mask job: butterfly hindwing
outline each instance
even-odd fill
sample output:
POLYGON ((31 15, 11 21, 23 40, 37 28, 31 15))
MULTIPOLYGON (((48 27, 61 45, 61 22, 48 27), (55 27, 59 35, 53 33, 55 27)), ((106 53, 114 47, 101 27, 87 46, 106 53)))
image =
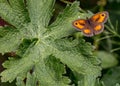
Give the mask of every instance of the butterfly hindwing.
POLYGON ((82 31, 85 36, 90 37, 94 35, 93 33, 93 29, 89 26, 85 26, 87 27, 82 30, 84 31, 82 31))
POLYGON ((101 34, 99 33, 103 32, 104 28, 104 24, 96 24, 93 28, 93 32, 96 36, 96 34, 101 34))

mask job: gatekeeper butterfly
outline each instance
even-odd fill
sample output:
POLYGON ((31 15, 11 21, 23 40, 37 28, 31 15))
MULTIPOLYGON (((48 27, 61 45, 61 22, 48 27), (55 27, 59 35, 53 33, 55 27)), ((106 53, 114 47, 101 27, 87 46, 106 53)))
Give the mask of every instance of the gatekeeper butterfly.
POLYGON ((80 19, 73 21, 72 25, 78 30, 83 32, 83 36, 84 35, 88 37, 90 37, 101 33, 102 31, 103 33, 104 28, 104 24, 107 20, 109 15, 107 11, 102 11, 104 12, 99 12, 95 14, 90 18, 85 20, 86 19, 80 19))

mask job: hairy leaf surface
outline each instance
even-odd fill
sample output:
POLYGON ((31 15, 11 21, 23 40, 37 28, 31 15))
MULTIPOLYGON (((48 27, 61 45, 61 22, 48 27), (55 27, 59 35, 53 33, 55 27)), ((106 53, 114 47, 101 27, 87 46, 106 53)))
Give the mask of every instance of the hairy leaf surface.
MULTIPOLYGON (((0 52, 4 54, 4 53, 12 51, 16 53, 16 57, 15 58, 9 57, 10 58, 6 61, 5 61, 3 65, 5 69, 1 74, 2 78, 2 82, 7 82, 7 81, 11 82, 16 79, 16 85, 19 86, 69 86, 72 81, 70 80, 70 76, 66 76, 67 70, 66 72, 66 67, 70 69, 72 71, 78 74, 80 74, 75 78, 83 76, 82 78, 77 79, 77 83, 78 85, 80 81, 81 82, 83 86, 94 86, 96 81, 96 77, 100 76, 101 67, 99 66, 99 62, 97 58, 93 55, 92 50, 92 45, 88 43, 87 43, 82 39, 71 39, 66 37, 72 34, 73 34, 75 30, 73 29, 71 24, 73 20, 77 18, 78 14, 82 16, 80 12, 78 11, 79 7, 79 3, 75 2, 71 5, 67 5, 67 6, 63 11, 63 12, 59 14, 57 18, 53 23, 49 25, 50 20, 52 15, 54 3, 55 3, 55 0, 26 0, 26 4, 23 0, 9 0, 9 3, 5 0, 1 0, 0 3, 0 16, 11 24, 13 26, 4 27, 0 29, 0 52)), ((74 84, 76 83, 71 83, 74 84)))

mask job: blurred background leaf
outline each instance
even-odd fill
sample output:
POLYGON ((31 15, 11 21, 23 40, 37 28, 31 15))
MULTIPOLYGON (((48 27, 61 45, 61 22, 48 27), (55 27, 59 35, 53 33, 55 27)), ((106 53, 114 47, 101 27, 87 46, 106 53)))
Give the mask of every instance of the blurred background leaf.
POLYGON ((110 69, 103 75, 103 76, 101 80, 104 82, 105 86, 116 86, 114 85, 119 86, 120 80, 120 67, 115 67, 110 69), (118 83, 118 84, 117 85, 117 83, 118 83))

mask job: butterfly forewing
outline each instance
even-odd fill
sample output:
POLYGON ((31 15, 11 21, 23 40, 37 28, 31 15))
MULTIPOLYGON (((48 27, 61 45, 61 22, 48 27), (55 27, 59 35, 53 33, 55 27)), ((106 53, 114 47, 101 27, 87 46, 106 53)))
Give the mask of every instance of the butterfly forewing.
POLYGON ((86 29, 86 20, 82 19, 78 19, 78 20, 73 21, 72 25, 78 30, 82 31, 85 27, 86 29))
POLYGON ((105 23, 107 21, 108 17, 108 12, 106 11, 102 12, 100 12, 94 15, 90 18, 90 21, 96 23, 96 24, 101 23, 105 23))

